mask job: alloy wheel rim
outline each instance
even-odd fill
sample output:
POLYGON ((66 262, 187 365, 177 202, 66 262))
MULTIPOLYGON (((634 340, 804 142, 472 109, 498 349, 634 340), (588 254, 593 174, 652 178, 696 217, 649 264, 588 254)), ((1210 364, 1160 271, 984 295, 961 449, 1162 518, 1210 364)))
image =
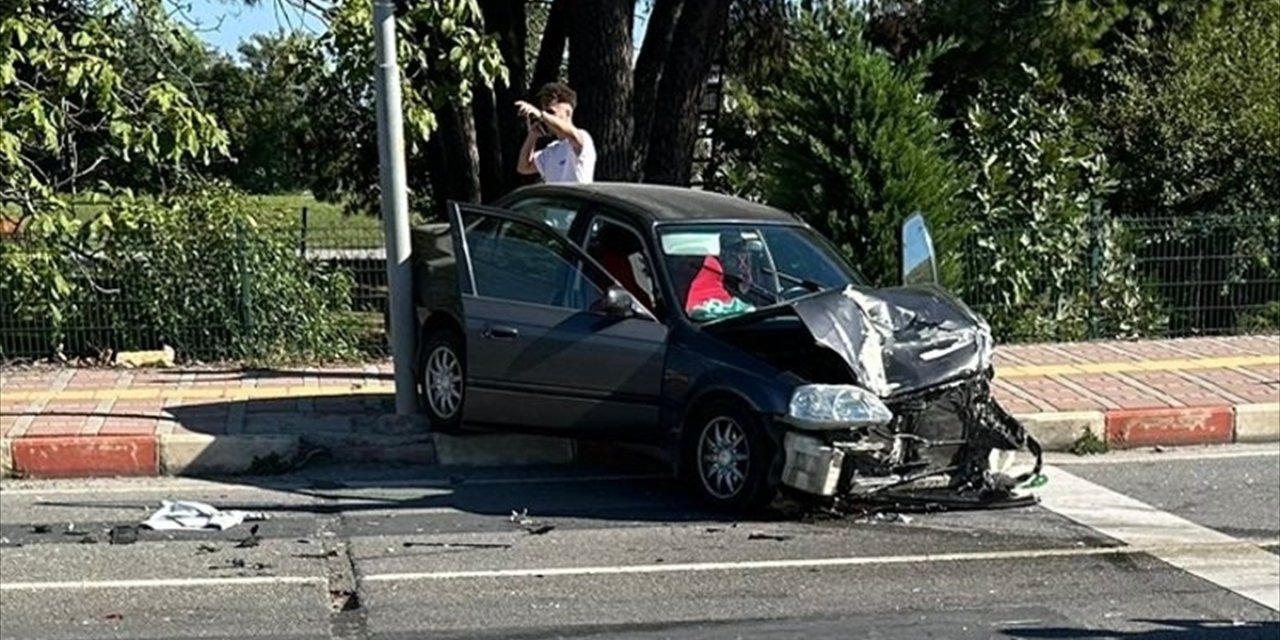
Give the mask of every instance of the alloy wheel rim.
POLYGON ((698 447, 698 458, 701 481, 709 493, 718 499, 729 499, 740 493, 746 483, 750 462, 750 452, 745 430, 734 420, 727 417, 718 417, 708 422, 702 431, 698 447))
POLYGON ((459 360, 448 346, 440 346, 433 350, 428 360, 425 384, 429 403, 434 413, 443 418, 452 418, 459 408, 462 398, 462 374, 459 360))

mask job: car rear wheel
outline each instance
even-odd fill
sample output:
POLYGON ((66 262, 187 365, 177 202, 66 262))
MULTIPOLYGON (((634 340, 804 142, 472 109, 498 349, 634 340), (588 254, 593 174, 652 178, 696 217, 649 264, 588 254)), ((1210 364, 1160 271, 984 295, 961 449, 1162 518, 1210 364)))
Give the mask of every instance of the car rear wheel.
POLYGON ((755 511, 768 506, 777 493, 777 485, 771 478, 777 452, 777 448, 766 432, 759 417, 738 403, 719 401, 710 404, 694 415, 686 426, 682 470, 685 483, 701 501, 717 509, 739 512, 755 511))
POLYGON ((422 353, 422 360, 419 367, 421 404, 431 421, 432 429, 441 432, 456 432, 461 425, 465 392, 465 373, 460 340, 454 331, 442 329, 433 332, 427 337, 422 353))

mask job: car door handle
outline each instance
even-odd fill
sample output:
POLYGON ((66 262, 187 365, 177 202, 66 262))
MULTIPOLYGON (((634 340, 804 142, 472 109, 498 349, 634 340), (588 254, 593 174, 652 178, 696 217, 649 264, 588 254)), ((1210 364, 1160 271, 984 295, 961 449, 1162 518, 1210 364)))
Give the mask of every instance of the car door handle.
POLYGON ((503 340, 512 340, 518 338, 519 332, 515 327, 500 325, 486 325, 482 332, 482 336, 488 339, 503 340))

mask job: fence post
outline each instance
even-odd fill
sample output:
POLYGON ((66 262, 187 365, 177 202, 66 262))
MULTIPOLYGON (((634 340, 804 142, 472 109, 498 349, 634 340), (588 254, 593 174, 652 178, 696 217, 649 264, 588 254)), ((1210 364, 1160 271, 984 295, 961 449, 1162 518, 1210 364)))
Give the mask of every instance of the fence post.
POLYGON ((306 258, 307 250, 308 218, 308 207, 304 206, 301 209, 301 222, 300 245, 301 257, 306 258))
POLYGON ((1102 230, 1101 203, 1095 200, 1091 204, 1087 222, 1089 231, 1089 271, 1090 301, 1087 318, 1087 339, 1095 339, 1099 338, 1098 319, 1098 312, 1102 297, 1100 291, 1102 276, 1102 230))
POLYGON ((243 339, 248 340, 252 337, 253 325, 251 279, 246 248, 246 234, 242 223, 237 223, 236 228, 239 280, 240 288, 240 299, 242 330, 243 339))

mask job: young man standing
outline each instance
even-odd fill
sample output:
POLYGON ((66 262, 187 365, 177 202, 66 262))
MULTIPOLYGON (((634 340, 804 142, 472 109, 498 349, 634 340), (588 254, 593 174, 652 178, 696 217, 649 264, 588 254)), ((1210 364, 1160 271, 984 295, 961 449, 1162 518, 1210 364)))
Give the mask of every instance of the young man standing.
POLYGON ((525 101, 518 101, 516 105, 519 115, 527 120, 528 134, 521 150, 517 170, 526 175, 539 174, 546 183, 588 183, 593 181, 596 153, 593 140, 588 132, 575 126, 572 117, 577 101, 575 92, 564 83, 552 82, 543 86, 536 95, 537 107, 525 101), (557 139, 540 151, 536 150, 536 143, 541 135, 552 135, 557 139))

